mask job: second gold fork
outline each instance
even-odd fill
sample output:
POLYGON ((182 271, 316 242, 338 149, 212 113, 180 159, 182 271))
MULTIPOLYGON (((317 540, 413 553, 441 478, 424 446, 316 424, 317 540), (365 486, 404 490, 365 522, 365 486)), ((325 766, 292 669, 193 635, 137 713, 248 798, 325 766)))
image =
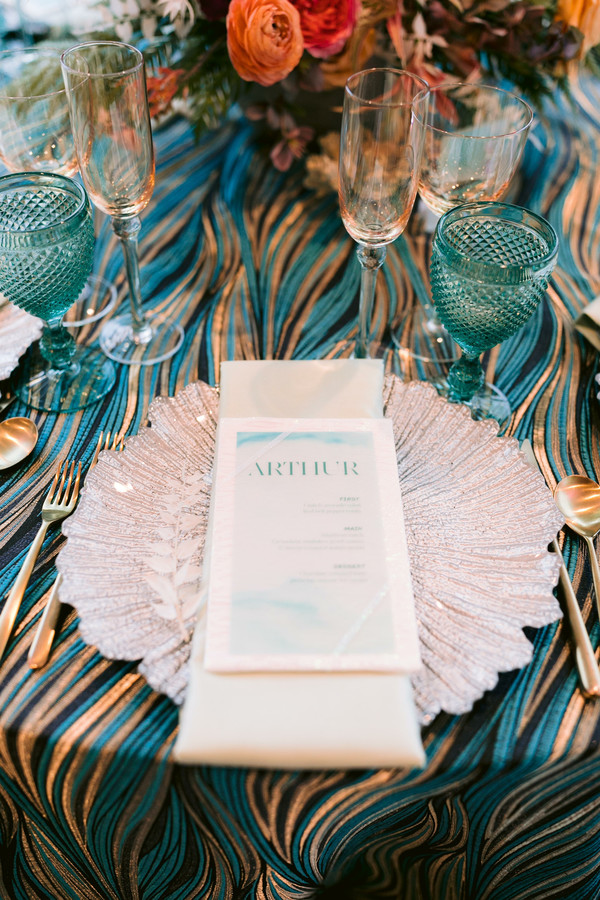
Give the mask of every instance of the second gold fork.
POLYGON ((7 597, 0 616, 0 659, 8 642, 26 589, 49 526, 64 519, 74 510, 78 495, 81 471, 81 462, 76 465, 74 461, 66 460, 59 468, 42 506, 42 523, 35 538, 32 543, 11 590, 7 597))
MULTIPOLYGON (((59 573, 56 578, 28 654, 29 668, 34 669, 41 668, 47 663, 52 647, 61 606, 58 594, 62 579, 59 573)), ((100 432, 96 448, 88 472, 92 470, 97 462, 100 451, 105 449, 120 450, 124 449, 124 438, 122 434, 115 433, 114 438, 109 430, 108 433, 100 432)))

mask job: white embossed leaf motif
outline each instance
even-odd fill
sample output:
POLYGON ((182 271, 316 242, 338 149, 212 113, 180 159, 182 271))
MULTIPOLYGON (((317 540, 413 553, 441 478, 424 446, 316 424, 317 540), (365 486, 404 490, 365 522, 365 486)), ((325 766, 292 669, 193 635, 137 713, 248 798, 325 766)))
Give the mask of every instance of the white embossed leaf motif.
MULTIPOLYGON (((540 627, 561 617, 560 609, 552 591, 558 576, 558 561, 546 548, 563 523, 541 475, 528 467, 513 438, 497 438, 494 423, 472 421, 466 408, 446 403, 427 383, 402 384, 392 375, 385 380, 385 413, 393 420, 423 664, 413 681, 416 703, 423 723, 441 711, 461 714, 498 681, 498 673, 523 666, 531 659, 532 647, 521 629, 526 626, 540 627)), ((139 670, 153 688, 182 703, 185 691, 192 629, 203 628, 202 562, 209 505, 218 404, 218 391, 202 383, 189 385, 174 398, 157 398, 150 407, 151 426, 127 441, 124 453, 105 451, 87 480, 78 509, 63 527, 69 538, 57 561, 63 580, 60 598, 78 609, 82 637, 109 658, 140 660, 139 670)))
POLYGON ((202 567, 194 560, 199 548, 198 531, 203 522, 202 517, 186 510, 196 508, 202 501, 202 496, 206 491, 206 480, 201 471, 189 472, 184 468, 179 479, 167 478, 167 484, 173 492, 165 498, 162 520, 165 524, 156 530, 160 541, 149 541, 147 564, 152 571, 144 579, 153 593, 151 600, 154 613, 165 619, 177 622, 183 642, 188 640, 189 630, 186 623, 193 619, 197 609, 202 567))
POLYGON ((157 398, 150 408, 152 427, 127 440, 124 452, 103 451, 97 466, 88 474, 77 511, 63 531, 70 537, 57 564, 63 576, 60 597, 78 609, 82 637, 108 658, 142 660, 139 669, 151 686, 181 703, 186 685, 186 665, 201 592, 202 561, 210 495, 218 399, 217 391, 205 385, 192 385, 175 398, 157 398))

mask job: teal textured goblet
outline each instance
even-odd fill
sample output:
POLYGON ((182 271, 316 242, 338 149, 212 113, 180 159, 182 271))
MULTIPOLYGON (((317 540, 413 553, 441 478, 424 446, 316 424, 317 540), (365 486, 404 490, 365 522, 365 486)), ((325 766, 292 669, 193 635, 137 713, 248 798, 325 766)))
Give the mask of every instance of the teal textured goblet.
POLYGON ((28 406, 52 412, 68 412, 83 408, 103 397, 115 383, 114 365, 99 351, 76 347, 74 339, 62 324, 63 316, 78 297, 90 272, 93 259, 94 235, 91 207, 85 189, 69 178, 58 174, 24 173, 0 177, 0 291, 18 307, 45 321, 39 352, 29 353, 14 381, 15 392, 28 406))
POLYGON ((449 211, 440 219, 434 235, 431 266, 432 295, 439 318, 461 349, 462 354, 450 370, 445 392, 451 401, 469 404, 474 418, 496 418, 503 431, 512 413, 507 398, 494 386, 486 385, 480 355, 513 335, 529 320, 545 293, 558 254, 558 238, 552 226, 537 214, 516 206, 499 202, 480 202, 463 205, 449 211))

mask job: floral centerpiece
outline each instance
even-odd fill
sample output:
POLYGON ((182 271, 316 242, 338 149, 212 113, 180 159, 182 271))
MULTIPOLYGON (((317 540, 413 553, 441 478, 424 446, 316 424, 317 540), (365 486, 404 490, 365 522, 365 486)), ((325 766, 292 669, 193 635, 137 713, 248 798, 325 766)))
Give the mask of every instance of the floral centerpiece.
POLYGON ((141 40, 155 54, 158 47, 166 64, 151 68, 148 83, 152 114, 159 115, 168 110, 176 97, 184 96, 191 116, 199 126, 216 122, 240 97, 245 97, 244 109, 250 118, 262 118, 274 133, 271 159, 282 170, 303 153, 315 132, 305 97, 342 88, 349 74, 371 64, 400 66, 422 76, 432 85, 445 80, 506 79, 532 100, 564 81, 569 61, 583 59, 600 40, 600 0, 363 0, 115 0, 104 0, 106 11, 120 40, 141 40))

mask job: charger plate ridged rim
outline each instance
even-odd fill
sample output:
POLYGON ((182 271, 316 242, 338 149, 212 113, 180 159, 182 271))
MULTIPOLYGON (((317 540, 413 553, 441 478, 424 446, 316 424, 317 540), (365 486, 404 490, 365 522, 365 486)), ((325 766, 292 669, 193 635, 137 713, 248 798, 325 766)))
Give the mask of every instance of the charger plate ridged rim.
MULTIPOLYGON (((531 660, 533 648, 522 628, 545 626, 562 616, 553 592, 558 577, 559 561, 546 548, 563 523, 541 474, 529 468, 514 438, 497 436, 494 422, 473 422, 466 407, 447 403, 429 384, 386 377, 384 395, 385 414, 393 421, 423 665, 412 681, 421 722, 426 723, 442 710, 457 715, 470 710, 476 700, 497 684, 499 673, 522 667, 531 660)), ((152 687, 180 704, 185 694, 193 628, 204 628, 204 610, 201 602, 202 563, 211 489, 211 476, 219 402, 218 390, 199 381, 186 387, 173 398, 158 397, 149 408, 150 425, 128 440, 124 452, 103 451, 95 469, 89 473, 78 508, 62 529, 69 538, 56 563, 62 576, 61 600, 76 607, 82 639, 110 659, 139 660, 139 671, 152 687)))
POLYGON ((0 295, 0 335, 2 339, 0 343, 0 380, 7 378, 16 367, 22 354, 42 333, 42 324, 41 320, 29 314, 8 302, 0 295))

